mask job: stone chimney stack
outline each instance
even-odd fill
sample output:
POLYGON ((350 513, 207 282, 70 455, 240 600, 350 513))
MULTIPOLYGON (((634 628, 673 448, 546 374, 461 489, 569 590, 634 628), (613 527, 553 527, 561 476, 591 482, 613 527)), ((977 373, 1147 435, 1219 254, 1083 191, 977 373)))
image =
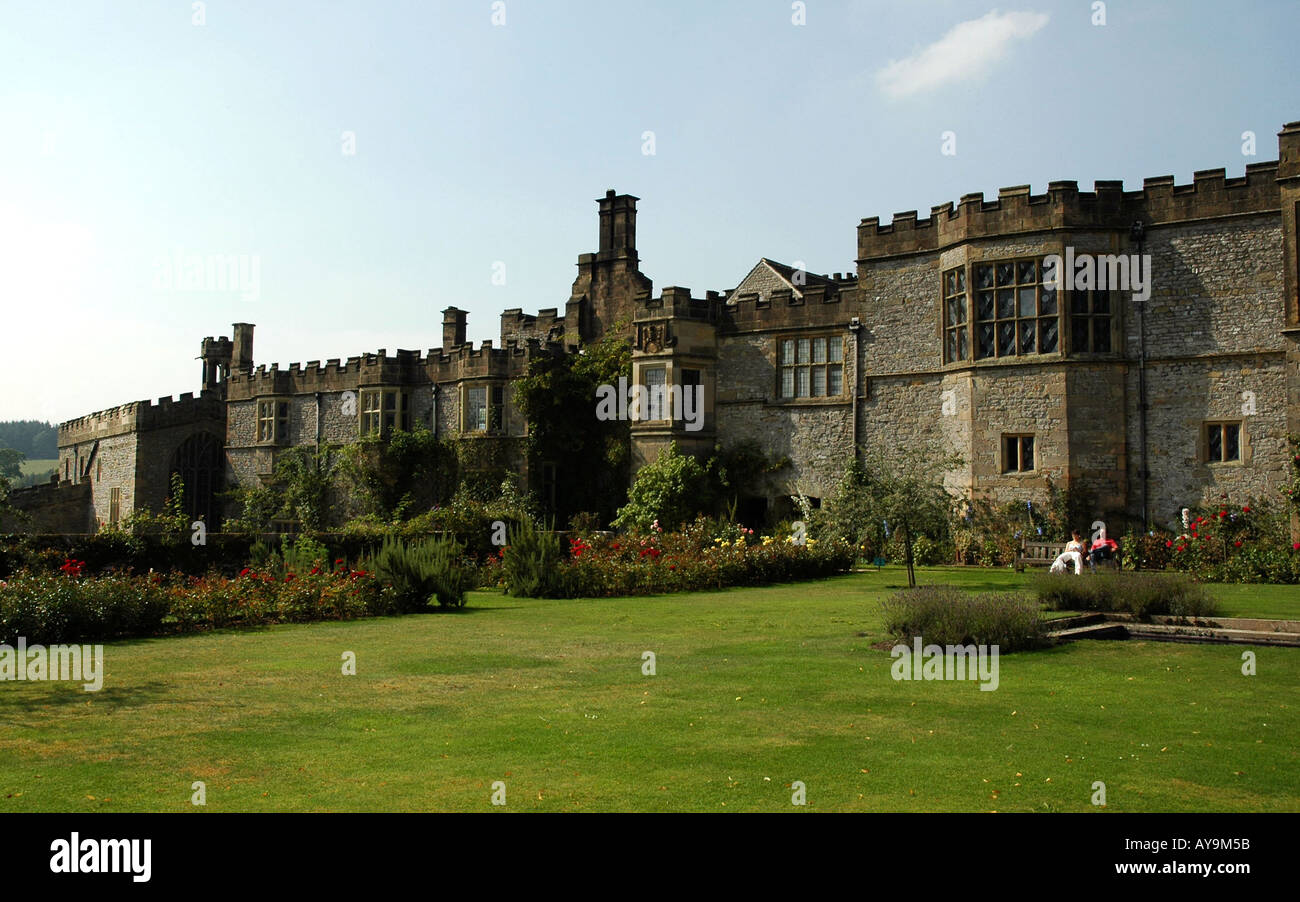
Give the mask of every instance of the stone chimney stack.
POLYGON ((253 344, 254 324, 246 323, 234 323, 233 328, 233 345, 230 365, 233 373, 247 373, 253 369, 253 344))
POLYGON ((598 257, 603 259, 628 257, 637 260, 636 239, 636 204, 639 198, 629 195, 617 195, 613 189, 609 189, 604 198, 598 199, 600 228, 598 257))
POLYGON ((443 312, 443 341, 442 345, 444 352, 449 351, 466 343, 466 330, 467 312, 453 306, 446 308, 443 312))

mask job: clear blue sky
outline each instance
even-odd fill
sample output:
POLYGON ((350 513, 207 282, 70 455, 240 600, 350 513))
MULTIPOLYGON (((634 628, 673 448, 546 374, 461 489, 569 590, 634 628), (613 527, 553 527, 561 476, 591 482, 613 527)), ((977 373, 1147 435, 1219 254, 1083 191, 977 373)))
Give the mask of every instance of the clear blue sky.
POLYGON ((578 254, 596 250, 596 199, 610 187, 641 197, 638 236, 644 270, 657 284, 719 290, 734 286, 760 256, 802 261, 815 272, 852 271, 858 219, 929 207, 971 192, 1027 183, 1040 193, 1051 179, 1123 179, 1129 188, 1163 173, 1189 183, 1194 170, 1221 167, 1238 177, 1247 163, 1277 158, 1276 131, 1300 115, 1299 4, 1294 1, 1111 0, 1104 26, 1094 26, 1091 0, 1029 0, 1015 7, 959 0, 806 0, 806 25, 795 25, 790 0, 567 0, 505 0, 505 25, 494 25, 491 0, 319 2, 208 0, 199 26, 190 0, 2 0, 0 39, 0 419, 63 419, 133 400, 198 389, 198 343, 241 320, 257 323, 257 362, 292 362, 441 344, 440 310, 452 304, 470 310, 470 339, 497 338, 501 309, 563 306, 578 254), (176 254, 257 256, 260 297, 157 288, 160 261, 176 254), (1258 134, 1257 157, 1243 156, 1241 134, 1258 134), (956 155, 940 153, 945 131, 956 133, 956 155), (492 284, 495 262, 505 263, 506 285, 492 284), (355 155, 343 153, 343 132, 355 133, 355 155), (645 131, 654 131, 655 154, 642 153, 645 131))

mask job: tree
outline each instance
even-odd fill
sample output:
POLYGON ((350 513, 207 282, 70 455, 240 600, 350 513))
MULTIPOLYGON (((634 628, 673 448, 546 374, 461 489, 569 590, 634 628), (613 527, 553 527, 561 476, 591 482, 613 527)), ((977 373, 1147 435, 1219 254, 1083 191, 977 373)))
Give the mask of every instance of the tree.
POLYGON ((701 504, 708 499, 708 475, 705 469, 694 457, 681 454, 674 442, 661 451, 658 459, 639 470, 629 493, 628 501, 612 524, 620 528, 647 529, 657 520, 664 530, 674 529, 693 518, 702 509, 701 504))
POLYGON ((915 586, 913 541, 920 535, 942 536, 948 527, 956 499, 943 487, 943 473, 961 464, 960 458, 931 446, 919 446, 888 460, 877 452, 862 463, 856 459, 850 462, 839 487, 821 517, 818 531, 824 539, 843 538, 857 546, 883 547, 889 532, 895 532, 903 544, 909 587, 915 586))
POLYGON ((0 477, 12 480, 20 479, 22 475, 21 462, 26 459, 26 455, 21 451, 11 448, 0 447, 0 477))
POLYGON ((597 513, 607 523, 625 500, 629 473, 630 426, 626 420, 602 420, 595 415, 600 386, 619 386, 619 378, 631 379, 631 348, 617 326, 608 337, 584 347, 578 355, 558 353, 537 357, 530 365, 527 375, 514 384, 515 405, 529 422, 527 449, 531 473, 541 474, 546 466, 554 467, 555 481, 554 499, 542 498, 550 515, 565 523, 574 513, 588 511, 597 513))

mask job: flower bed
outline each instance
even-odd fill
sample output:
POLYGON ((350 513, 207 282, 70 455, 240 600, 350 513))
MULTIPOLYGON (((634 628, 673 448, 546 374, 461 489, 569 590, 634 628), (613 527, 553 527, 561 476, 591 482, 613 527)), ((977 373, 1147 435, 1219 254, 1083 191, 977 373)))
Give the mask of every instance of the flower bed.
POLYGON ((1226 499, 1219 505, 1215 505, 1189 516, 1186 527, 1177 535, 1169 534, 1146 545, 1163 545, 1163 554, 1148 554, 1149 558, 1166 563, 1169 568, 1186 572, 1198 580, 1210 582, 1228 582, 1295 583, 1300 581, 1300 544, 1290 541, 1286 519, 1276 511, 1257 509, 1248 504, 1238 506, 1228 504, 1226 499))
POLYGON ((737 526, 718 531, 699 521, 681 532, 667 533, 653 528, 647 533, 629 536, 591 535, 569 539, 566 557, 534 535, 507 548, 503 556, 504 581, 509 594, 530 597, 583 597, 657 594, 814 579, 847 572, 855 561, 854 549, 846 543, 820 543, 810 539, 805 545, 770 537, 755 537, 752 531, 737 526), (526 569, 535 573, 542 562, 546 563, 547 579, 511 580, 510 573, 526 569))
POLYGON ((392 592, 367 573, 340 565, 332 571, 316 568, 303 575, 290 573, 282 577, 246 570, 234 579, 218 576, 107 575, 93 578, 80 576, 74 560, 59 573, 22 573, 0 584, 0 643, 13 644, 21 635, 30 643, 52 643, 118 639, 231 627, 355 618, 393 613, 398 609, 392 592))

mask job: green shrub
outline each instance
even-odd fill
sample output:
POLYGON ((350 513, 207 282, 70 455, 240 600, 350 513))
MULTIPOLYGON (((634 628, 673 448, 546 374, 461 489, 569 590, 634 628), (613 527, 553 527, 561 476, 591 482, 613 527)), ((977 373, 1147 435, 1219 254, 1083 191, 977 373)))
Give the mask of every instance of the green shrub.
POLYGON ((559 568, 561 560, 560 540, 554 533, 540 529, 530 520, 524 519, 509 532, 509 545, 503 550, 502 567, 506 593, 515 597, 551 597, 562 596, 566 593, 559 568))
POLYGON ((167 592, 157 583, 147 579, 116 576, 88 579, 56 574, 23 574, 0 587, 0 643, 13 645, 21 635, 30 644, 66 643, 104 640, 152 634, 159 630, 168 610, 167 592))
POLYGON ((973 594, 951 587, 925 586, 899 591, 882 603, 886 632, 894 641, 909 645, 918 637, 924 644, 955 645, 997 645, 1000 653, 1039 647, 1047 643, 1044 623, 1038 604, 1016 593, 991 593, 973 594))
POLYGON ((1173 536, 1163 531, 1152 530, 1146 533, 1128 533, 1121 537, 1120 542, 1123 564, 1126 569, 1156 571, 1165 569, 1170 560, 1173 536))
POLYGON ((708 476, 705 469, 695 457, 680 452, 675 441, 661 451, 657 459, 638 470, 626 504, 613 521, 613 525, 623 529, 648 530, 656 523, 664 529, 674 529, 689 521, 708 506, 708 476))
POLYGON ((1123 572, 1082 575, 1045 573, 1036 575, 1033 586, 1039 601, 1050 609, 1110 612, 1125 612, 1144 619, 1154 615, 1189 617, 1213 616, 1217 611, 1217 605, 1202 586, 1177 573, 1123 572))
POLYGON ((368 567, 380 582, 392 587, 399 613, 421 612, 435 601, 442 607, 463 607, 465 594, 471 580, 461 563, 463 547, 449 536, 416 540, 405 540, 390 536, 386 538, 368 567))
MULTIPOLYGON (((920 535, 915 538, 913 545, 914 560, 917 565, 926 566, 932 566, 947 563, 947 548, 945 544, 936 541, 925 535, 920 535)), ((901 554, 899 560, 903 559, 901 554)))

